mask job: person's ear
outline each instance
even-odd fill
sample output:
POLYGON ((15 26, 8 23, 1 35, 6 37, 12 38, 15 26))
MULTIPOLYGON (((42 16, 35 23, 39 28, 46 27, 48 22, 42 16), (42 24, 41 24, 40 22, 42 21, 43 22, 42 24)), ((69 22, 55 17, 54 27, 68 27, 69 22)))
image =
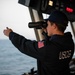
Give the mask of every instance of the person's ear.
POLYGON ((54 22, 53 24, 53 28, 56 29, 57 27, 57 26, 54 22))

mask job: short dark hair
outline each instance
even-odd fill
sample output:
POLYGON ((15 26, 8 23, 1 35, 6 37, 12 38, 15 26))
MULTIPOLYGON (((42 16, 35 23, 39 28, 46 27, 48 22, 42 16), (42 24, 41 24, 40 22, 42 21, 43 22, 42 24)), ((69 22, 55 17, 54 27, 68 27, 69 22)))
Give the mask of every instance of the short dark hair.
MULTIPOLYGON (((58 28, 58 30, 61 30, 59 31, 64 32, 66 28, 66 26, 62 24, 56 23, 55 23, 58 28)), ((50 20, 51 25, 55 22, 51 22, 50 20)))
POLYGON ((56 22, 56 24, 58 28, 61 32, 64 32, 66 28, 66 26, 62 24, 57 24, 56 22))

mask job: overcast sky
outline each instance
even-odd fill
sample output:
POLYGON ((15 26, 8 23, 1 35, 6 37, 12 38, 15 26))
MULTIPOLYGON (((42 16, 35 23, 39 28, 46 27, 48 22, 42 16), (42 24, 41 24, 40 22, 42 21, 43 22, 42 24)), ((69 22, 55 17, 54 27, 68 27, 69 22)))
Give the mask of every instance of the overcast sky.
POLYGON ((18 3, 18 0, 0 0, 0 39, 9 39, 3 34, 3 30, 7 27, 14 29, 12 30, 22 35, 27 37, 28 38, 35 39, 34 36, 35 38, 34 30, 29 28, 28 27, 28 22, 31 22, 31 20, 28 8, 18 3))
MULTIPOLYGON (((31 18, 29 12, 28 7, 22 5, 18 3, 18 0, 0 0, 0 39, 9 39, 3 34, 3 30, 7 27, 14 29, 12 30, 26 37, 27 38, 31 39, 35 39, 34 29, 32 29, 28 28, 28 23, 31 22, 31 18)), ((67 29, 67 31, 71 31, 72 33, 72 31, 70 27, 70 24, 67 29)))

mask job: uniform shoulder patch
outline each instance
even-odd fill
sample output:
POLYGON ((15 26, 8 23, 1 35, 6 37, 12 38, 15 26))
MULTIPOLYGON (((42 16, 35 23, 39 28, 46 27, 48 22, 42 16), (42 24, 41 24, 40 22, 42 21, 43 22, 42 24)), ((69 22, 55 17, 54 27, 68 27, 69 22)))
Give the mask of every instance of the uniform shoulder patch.
POLYGON ((38 44, 38 48, 40 48, 44 47, 44 42, 43 41, 39 41, 38 44))

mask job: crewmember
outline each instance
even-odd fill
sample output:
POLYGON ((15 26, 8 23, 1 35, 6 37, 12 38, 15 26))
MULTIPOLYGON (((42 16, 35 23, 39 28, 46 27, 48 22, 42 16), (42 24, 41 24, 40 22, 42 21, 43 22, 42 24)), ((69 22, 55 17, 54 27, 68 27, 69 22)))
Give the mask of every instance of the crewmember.
POLYGON ((43 30, 47 33, 48 39, 49 40, 44 39, 43 41, 33 41, 26 38, 21 35, 20 35, 16 33, 11 29, 8 28, 3 31, 6 36, 8 36, 13 45, 21 52, 27 55, 36 59, 37 59, 38 63, 36 64, 38 64, 37 71, 37 75, 70 75, 69 64, 70 60, 71 61, 74 51, 74 44, 71 33, 69 32, 64 33, 66 32, 64 32, 66 28, 68 25, 68 19, 67 17, 63 12, 59 11, 55 10, 57 11, 53 11, 50 15, 49 18, 46 19, 47 23, 47 27, 43 30))

